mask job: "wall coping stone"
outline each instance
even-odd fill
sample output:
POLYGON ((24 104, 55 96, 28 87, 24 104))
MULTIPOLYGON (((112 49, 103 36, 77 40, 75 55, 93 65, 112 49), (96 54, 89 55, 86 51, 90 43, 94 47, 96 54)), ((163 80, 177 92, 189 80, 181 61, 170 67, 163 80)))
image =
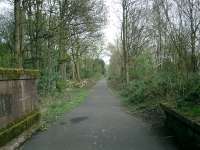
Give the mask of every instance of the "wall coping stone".
POLYGON ((14 68, 0 68, 0 81, 11 80, 23 80, 38 79, 40 75, 40 71, 38 70, 30 69, 14 68))
POLYGON ((181 122, 190 128, 194 130, 199 134, 200 134, 200 124, 190 119, 189 118, 182 115, 172 108, 169 107, 163 104, 160 104, 165 113, 166 113, 174 117, 181 122))

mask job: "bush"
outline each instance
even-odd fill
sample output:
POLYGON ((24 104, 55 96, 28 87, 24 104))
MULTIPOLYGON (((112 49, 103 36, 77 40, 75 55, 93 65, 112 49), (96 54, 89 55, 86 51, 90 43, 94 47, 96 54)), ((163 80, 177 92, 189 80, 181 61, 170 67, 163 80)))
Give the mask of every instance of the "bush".
POLYGON ((176 100, 178 105, 178 106, 187 105, 188 103, 199 104, 200 104, 200 78, 198 75, 192 74, 175 73, 169 72, 160 72, 162 71, 152 74, 154 75, 150 78, 136 79, 132 80, 128 85, 127 84, 124 90, 122 90, 122 95, 125 96, 130 103, 140 103, 145 101, 146 100, 156 100, 154 99, 166 100, 168 96, 171 100, 176 100))
POLYGON ((191 102, 196 104, 200 104, 200 87, 199 85, 196 89, 189 91, 189 93, 184 96, 183 99, 184 101, 191 102))
POLYGON ((127 99, 127 100, 132 103, 139 103, 145 100, 150 98, 151 97, 150 93, 151 94, 148 90, 148 85, 149 87, 148 83, 143 80, 134 80, 130 82, 122 92, 122 95, 128 98, 127 99))
MULTIPOLYGON (((122 95, 125 96, 130 103, 140 103, 146 101, 144 100, 150 101, 157 100, 161 101, 166 100, 171 100, 175 102, 179 105, 186 105, 189 103, 200 104, 200 77, 198 73, 194 73, 178 68, 176 63, 170 60, 166 60, 159 65, 156 65, 152 60, 151 54, 144 52, 139 55, 132 60, 133 62, 129 69, 130 81, 127 85, 123 86, 122 95)), ((112 74, 108 77, 111 81, 114 80, 115 85, 124 85, 120 82, 123 76, 117 76, 112 74)))
POLYGON ((180 89, 177 99, 178 99, 177 103, 178 101, 179 106, 189 102, 190 103, 196 104, 200 104, 200 79, 199 75, 191 74, 190 73, 184 81, 183 80, 181 91, 180 89))
POLYGON ((62 92, 66 87, 67 89, 67 81, 63 80, 58 80, 56 83, 56 89, 60 92, 62 92))

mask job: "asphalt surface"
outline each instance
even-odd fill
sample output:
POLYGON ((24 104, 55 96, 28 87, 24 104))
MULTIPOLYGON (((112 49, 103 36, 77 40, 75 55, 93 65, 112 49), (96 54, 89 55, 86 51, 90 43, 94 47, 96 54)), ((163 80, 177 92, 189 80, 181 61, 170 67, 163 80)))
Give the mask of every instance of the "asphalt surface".
POLYGON ((22 148, 24 150, 176 150, 176 148, 167 138, 163 138, 149 131, 149 125, 145 123, 140 120, 135 118, 127 113, 122 109, 120 105, 120 101, 111 93, 107 85, 105 80, 100 80, 97 84, 91 91, 86 101, 79 107, 73 110, 72 112, 65 114, 63 118, 58 121, 51 127, 47 131, 39 133, 35 135, 27 142, 26 142, 22 148))

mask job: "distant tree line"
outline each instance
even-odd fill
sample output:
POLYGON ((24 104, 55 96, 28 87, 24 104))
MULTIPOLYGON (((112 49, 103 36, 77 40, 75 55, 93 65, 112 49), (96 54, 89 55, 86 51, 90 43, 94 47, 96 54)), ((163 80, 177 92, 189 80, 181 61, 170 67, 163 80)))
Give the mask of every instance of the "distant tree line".
POLYGON ((93 76, 97 73, 102 73, 104 69, 104 62, 99 57, 102 50, 102 34, 101 30, 105 22, 105 8, 103 0, 13 0, 10 4, 13 8, 13 12, 0 16, 0 67, 6 67, 29 68, 38 69, 41 71, 40 88, 47 92, 55 88, 57 80, 64 80, 71 79, 79 81, 83 78, 87 78, 93 76))
POLYGON ((108 46, 112 54, 109 72, 111 80, 121 86, 121 88, 125 89, 125 95, 129 97, 131 101, 141 101, 145 99, 156 99, 154 98, 166 99, 166 98, 179 100, 182 103, 189 101, 199 105, 200 91, 200 79, 199 75, 200 63, 200 41, 200 0, 121 0, 122 14, 122 18, 121 33, 115 43, 108 46))

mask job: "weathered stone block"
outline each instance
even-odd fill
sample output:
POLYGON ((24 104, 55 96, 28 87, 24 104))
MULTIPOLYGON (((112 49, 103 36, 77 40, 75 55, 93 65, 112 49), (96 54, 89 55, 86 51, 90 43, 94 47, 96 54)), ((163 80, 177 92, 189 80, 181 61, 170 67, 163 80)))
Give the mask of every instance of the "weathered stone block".
POLYGON ((200 148, 200 125, 196 122, 193 121, 188 118, 185 117, 174 110, 164 105, 161 105, 166 115, 165 125, 173 132, 181 146, 186 149, 197 150, 199 150, 200 148))
POLYGON ((4 69, 0 68, 0 128, 2 128, 8 125, 8 124, 25 116, 31 112, 37 109, 38 98, 37 93, 37 87, 36 83, 37 77, 36 75, 40 73, 39 72, 34 70, 32 73, 31 70, 13 69, 4 69))

